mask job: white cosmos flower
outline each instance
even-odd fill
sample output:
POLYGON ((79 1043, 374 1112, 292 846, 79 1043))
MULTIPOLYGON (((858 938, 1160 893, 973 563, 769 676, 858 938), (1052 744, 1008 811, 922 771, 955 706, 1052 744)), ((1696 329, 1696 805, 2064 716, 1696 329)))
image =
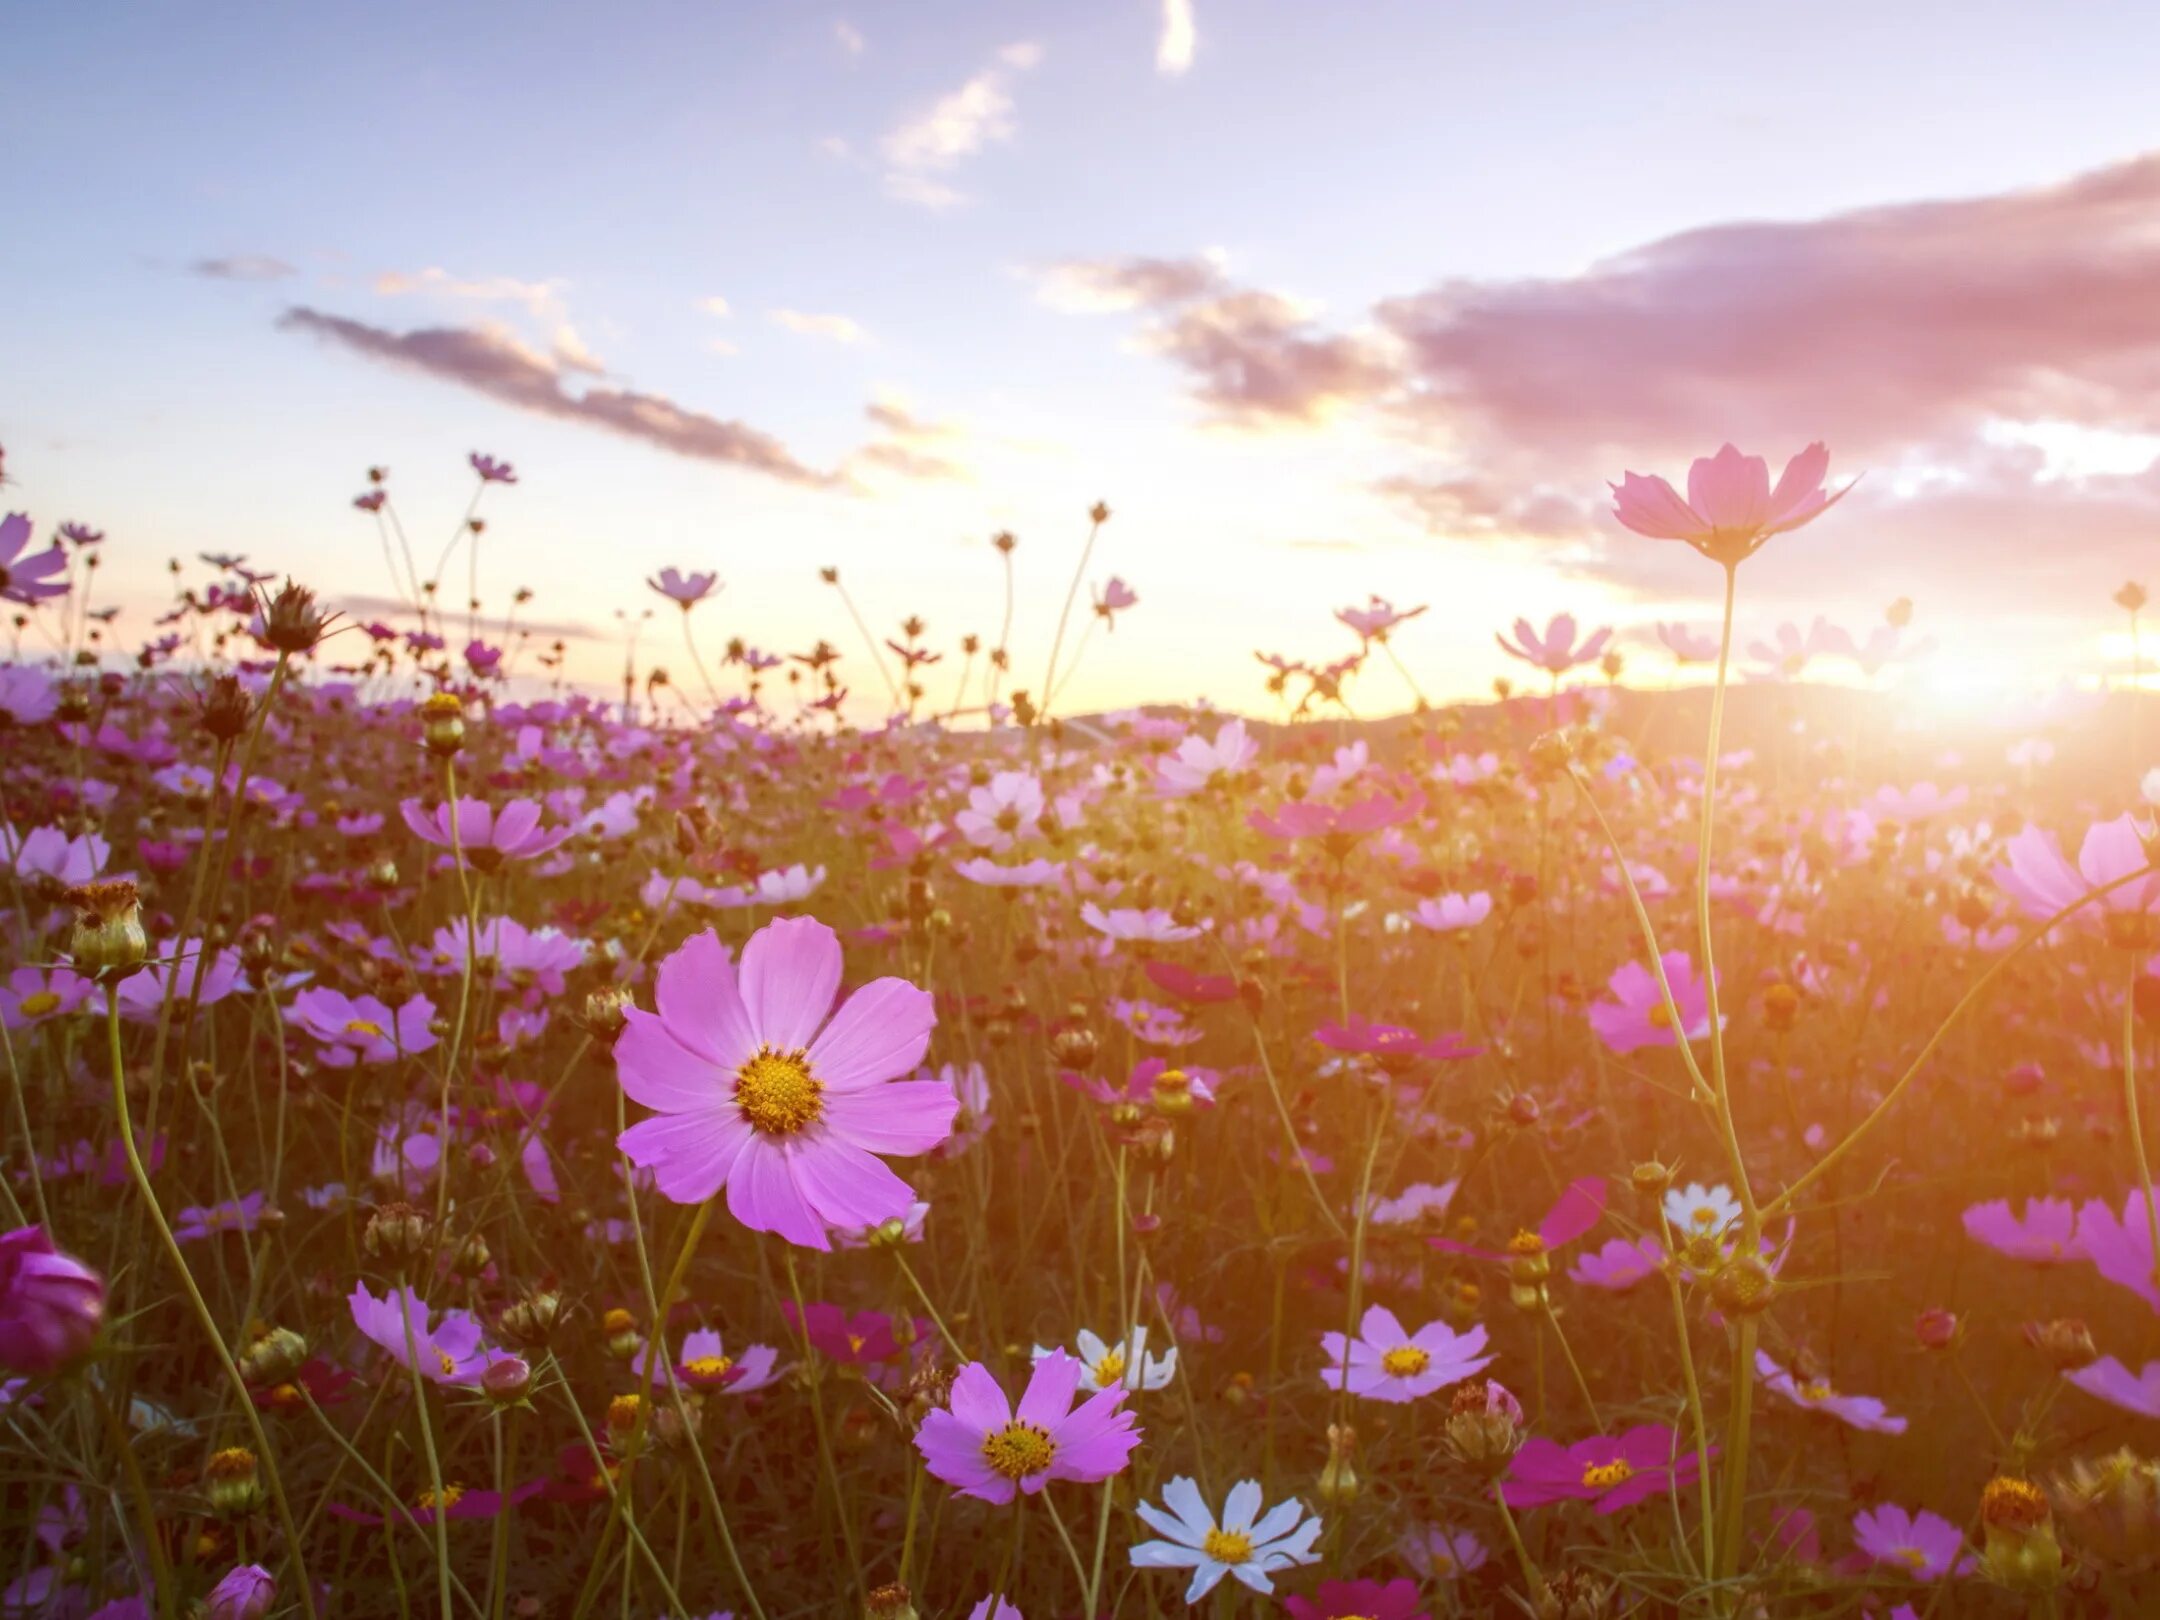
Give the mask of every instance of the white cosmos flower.
POLYGON ((1305 1517, 1304 1503, 1291 1498, 1256 1520, 1265 1501, 1260 1484, 1250 1478, 1231 1487, 1220 1522, 1216 1521, 1192 1479, 1179 1475, 1163 1489, 1167 1511, 1142 1502, 1137 1510, 1143 1521, 1169 1539, 1144 1542, 1131 1548, 1130 1559, 1135 1568, 1191 1568, 1195 1572, 1185 1595, 1188 1605, 1197 1603, 1228 1574, 1256 1592, 1273 1592, 1272 1572, 1318 1561, 1313 1548, 1323 1528, 1319 1516, 1305 1517))
MULTIPOLYGON (((1175 1376, 1178 1354, 1175 1345, 1160 1357, 1145 1353, 1149 1330, 1145 1325, 1135 1325, 1121 1344, 1112 1344, 1086 1328, 1076 1334, 1077 1353, 1083 1367, 1079 1388, 1093 1392, 1121 1383, 1129 1390, 1157 1391, 1167 1386, 1175 1376)), ((1059 1351, 1038 1345, 1033 1347, 1032 1360, 1041 1361, 1059 1351)))
POLYGON ((1664 1199, 1664 1211, 1668 1222, 1674 1229, 1678 1243, 1696 1237, 1718 1237, 1742 1220, 1741 1206, 1732 1192, 1722 1184, 1691 1183, 1682 1188, 1668 1189, 1664 1199))

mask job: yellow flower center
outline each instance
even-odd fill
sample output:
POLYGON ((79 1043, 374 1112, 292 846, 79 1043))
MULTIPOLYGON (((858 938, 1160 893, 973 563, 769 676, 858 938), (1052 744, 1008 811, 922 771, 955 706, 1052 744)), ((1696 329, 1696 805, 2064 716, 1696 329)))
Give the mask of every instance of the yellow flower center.
POLYGON ((438 1349, 436 1353, 439 1367, 445 1377, 453 1376, 456 1371, 456 1363, 454 1359, 448 1352, 438 1349))
POLYGON ((19 1004, 19 1010, 26 1017, 34 1019, 46 1016, 59 1007, 61 999, 57 993, 49 990, 41 990, 25 996, 19 1004))
POLYGON ((1818 1403, 1832 1398, 1835 1392, 1825 1379, 1815 1379, 1802 1383, 1796 1383, 1795 1391, 1801 1400, 1811 1403, 1818 1403))
POLYGON ((1522 1256, 1538 1255, 1545 1252, 1546 1246, 1541 1236, 1537 1233, 1520 1229, 1508 1243, 1508 1249, 1511 1254, 1522 1256))
MULTIPOLYGON (((454 1507, 464 1494, 464 1488, 454 1484, 444 1486, 440 1500, 443 1509, 454 1507)), ((421 1511, 433 1510, 438 1504, 438 1499, 433 1488, 425 1488, 416 1496, 414 1506, 421 1511)))
POLYGON ((1105 1353, 1095 1364, 1092 1370, 1098 1387, 1109 1388, 1121 1382, 1126 1371, 1126 1361, 1122 1350, 1114 1349, 1105 1353))
POLYGON ((1430 1354, 1422 1348, 1412 1345, 1389 1349, 1381 1358, 1382 1369, 1389 1377, 1412 1378, 1424 1373, 1430 1364, 1430 1354))
POLYGON ((683 1370, 689 1381, 695 1384, 716 1383, 725 1378, 734 1365, 733 1358, 723 1355, 696 1358, 685 1364, 683 1370))
POLYGON ((1708 1230, 1718 1218, 1718 1211, 1710 1206, 1699 1206, 1690 1214, 1693 1225, 1699 1229, 1708 1230))
POLYGON ((1159 1095, 1184 1095, 1190 1092, 1190 1078, 1182 1069, 1168 1068, 1158 1073, 1153 1082, 1153 1090, 1159 1095))
POLYGON ((1035 1425, 1014 1421, 985 1437, 981 1448, 984 1459, 994 1471, 1010 1479, 1017 1480, 1046 1470, 1053 1460, 1056 1448, 1047 1431, 1035 1425))
POLYGON ((1648 1014, 1648 1021, 1653 1027, 1661 1029, 1670 1029, 1672 1025, 1671 1014, 1662 1000, 1651 1008, 1648 1014))
POLYGON ((783 1136, 795 1134, 817 1120, 823 1112, 822 1085, 811 1073, 804 1052, 779 1052, 763 1047, 738 1070, 735 1096, 739 1107, 755 1128, 768 1135, 783 1136))
POLYGON ((1609 1463, 1586 1465, 1582 1474, 1583 1487, 1602 1491, 1609 1490, 1627 1481, 1635 1472, 1630 1464, 1624 1459, 1615 1459, 1609 1463))
POLYGON ((385 1032, 380 1024, 372 1020, 355 1018, 345 1025, 345 1033, 366 1036, 372 1038, 382 1038, 385 1032))
POLYGON ((1209 1557, 1223 1564, 1235 1566, 1249 1561, 1252 1554, 1252 1541, 1247 1534, 1211 1528, 1204 1537, 1202 1551, 1209 1557))
POLYGON ((1921 1548, 1908 1546, 1895 1549, 1893 1556, 1917 1570, 1926 1567, 1930 1561, 1927 1553, 1921 1548))

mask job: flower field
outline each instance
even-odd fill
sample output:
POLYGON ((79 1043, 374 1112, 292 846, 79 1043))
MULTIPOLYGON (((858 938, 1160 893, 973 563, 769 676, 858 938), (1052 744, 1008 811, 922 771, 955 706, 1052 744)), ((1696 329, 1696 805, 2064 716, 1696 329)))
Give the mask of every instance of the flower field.
MULTIPOLYGON (((1611 498, 1632 543, 1700 552, 1701 613, 1633 640, 1562 613, 1499 637, 1496 702, 1432 708, 1389 635, 1426 609, 1373 599, 1315 623, 1316 658, 1272 657, 1222 710, 1072 714, 1061 687, 1145 591, 1089 571, 1112 512, 1094 509, 1052 646, 943 640, 937 603, 887 635, 830 574, 843 645, 746 646, 715 573, 656 575, 662 617, 619 691, 583 691, 511 614, 449 608, 489 533, 470 510, 432 572, 419 566, 380 476, 357 500, 409 612, 365 623, 237 556, 174 565, 169 608, 148 630, 103 609, 100 588, 156 566, 80 524, 0 523, 0 583, 16 619, 0 691, 6 1093, 0 1141, 0 1615, 132 1617, 1139 1617, 2072 1616, 2160 1613, 2160 1205, 2151 1198, 2160 924, 2138 690, 2070 693, 1955 753, 1899 708, 1894 678, 1919 647, 1910 603, 1858 631, 1754 623, 1748 560, 1854 517, 1819 445, 1774 468, 1728 446, 1675 483, 1627 472, 1611 498)), ((475 456, 475 510, 526 497, 513 466, 475 456)))

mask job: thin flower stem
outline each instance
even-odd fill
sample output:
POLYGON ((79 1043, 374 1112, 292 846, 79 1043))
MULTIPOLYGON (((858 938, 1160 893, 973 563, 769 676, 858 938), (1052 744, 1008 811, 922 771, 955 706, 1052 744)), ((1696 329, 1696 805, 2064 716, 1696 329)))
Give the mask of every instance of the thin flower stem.
POLYGON ((1047 720, 1056 685, 1055 675, 1072 608, 1082 586, 1087 566, 1102 525, 1102 518, 1091 517, 1091 525, 1058 619, 1042 690, 1042 701, 1039 707, 1040 716, 1047 720))
MULTIPOLYGON (((823 1475, 831 1495, 860 1599, 867 1603, 867 1580, 861 1562, 847 1500, 839 1482, 819 1380, 814 1375, 808 1385, 814 1427, 816 1432, 823 1475)), ((786 1254, 785 1261, 790 1290, 796 1306, 797 1326, 807 1360, 813 1355, 808 1335, 808 1318, 793 1253, 791 1248, 786 1254)))
POLYGON ((164 1216, 135 1142, 126 1089, 117 983, 106 984, 108 1042, 113 1100, 120 1144, 133 1182, 146 1213, 234 1394, 254 1444, 307 1620, 317 1620, 313 1585, 307 1573, 301 1543, 272 1448, 251 1395, 164 1216))

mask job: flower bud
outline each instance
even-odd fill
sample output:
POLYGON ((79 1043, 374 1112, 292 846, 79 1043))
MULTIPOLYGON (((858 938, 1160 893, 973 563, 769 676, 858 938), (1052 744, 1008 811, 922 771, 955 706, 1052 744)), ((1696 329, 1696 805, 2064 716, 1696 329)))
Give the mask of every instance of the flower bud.
POLYGON ((205 1468, 205 1494, 213 1512, 224 1519, 237 1520, 249 1517, 262 1509, 266 1500, 254 1452, 244 1447, 221 1449, 213 1454, 205 1468))
POLYGON ((909 1589, 903 1584, 895 1582, 872 1589, 867 1593, 865 1612, 866 1620, 918 1620, 918 1612, 913 1604, 909 1589))
POLYGON ((2089 1366, 2098 1359, 2098 1351, 2088 1327, 2081 1319, 2064 1318, 2024 1324, 2024 1334, 2028 1343, 2058 1371, 2074 1371, 2089 1366))
POLYGON ((218 1582, 205 1597, 203 1610, 204 1620, 262 1620, 275 1601, 277 1589, 275 1580, 263 1566, 250 1564, 236 1567, 218 1582))
POLYGON ((120 879, 95 882, 66 889, 64 899, 74 908, 75 916, 67 952, 76 972, 109 984, 137 972, 148 956, 148 944, 140 913, 140 894, 133 880, 120 879))
POLYGON ((397 1201, 377 1207, 361 1233, 364 1253, 401 1268, 426 1255, 430 1250, 433 1237, 433 1217, 407 1203, 397 1201))
POLYGON ((1742 1317, 1759 1314, 1769 1308, 1777 1289, 1776 1279, 1769 1266, 1760 1256, 1739 1255, 1718 1271, 1711 1284, 1711 1296, 1716 1307, 1727 1316, 1742 1317))
POLYGON ((1331 1423, 1327 1426, 1328 1456, 1317 1483, 1316 1492, 1323 1502, 1333 1507, 1353 1502, 1360 1493, 1361 1485, 1352 1461, 1357 1441, 1355 1430, 1348 1425, 1331 1423))
POLYGON ((1984 1573, 1999 1584, 2021 1590, 2046 1589, 2059 1583, 2064 1573, 2062 1552, 2054 1532, 2050 1507, 2041 1490, 2028 1481, 2007 1476, 1992 1478, 1983 1490, 1980 1509, 1985 1538, 1982 1565, 1984 1573))
POLYGON ((535 1352, 547 1349, 562 1311, 560 1296, 550 1290, 529 1295, 505 1310, 498 1321, 498 1335, 504 1342, 516 1348, 535 1352))
POLYGON ((1799 992, 1790 984, 1781 982, 1771 986, 1764 994, 1762 1006, 1765 1024, 1772 1032, 1784 1033, 1792 1029, 1801 1003, 1799 992))
POLYGON ((644 1344, 635 1319, 626 1309, 614 1308, 604 1314, 601 1324, 607 1354, 613 1359, 626 1362, 636 1356, 644 1344))
POLYGON ((583 1028, 597 1040, 611 1042, 627 1025, 627 1009, 633 1005, 633 998, 629 989, 619 986, 611 986, 590 992, 586 997, 579 1020, 583 1028))
POLYGON ((465 733, 463 703, 454 693, 436 692, 419 705, 423 746, 437 758, 452 758, 462 750, 465 733))
POLYGON ((273 648, 288 655, 308 653, 319 643, 333 616, 317 606, 314 593, 288 578, 285 584, 267 604, 262 613, 262 639, 273 648))
POLYGON ((1497 1381, 1478 1379, 1458 1385, 1453 1391, 1451 1412, 1443 1427, 1444 1445, 1457 1461, 1496 1478, 1522 1444, 1524 1413, 1520 1403, 1497 1381))
POLYGON ((29 1226, 0 1234, 0 1370, 39 1375, 57 1371, 89 1350, 102 1324, 106 1290, 99 1276, 76 1259, 57 1250, 41 1227, 29 1226))
POLYGON ((2083 1555, 2113 1567, 2143 1566, 2160 1553, 2160 1463, 2144 1460, 2126 1448, 2106 1457, 2074 1462, 2068 1472, 2049 1481, 2048 1495, 2083 1555))
POLYGON ((1959 1319, 1947 1309, 1932 1308, 1919 1313, 1915 1323, 1915 1335, 1922 1347, 1931 1350, 1949 1349, 1956 1341, 1959 1330, 1959 1319))
POLYGON ((270 1387, 290 1381, 305 1362, 308 1354, 307 1341, 296 1332, 279 1326, 257 1336, 236 1359, 238 1368, 246 1382, 255 1387, 270 1387))
POLYGON ((1661 1162, 1652 1160, 1637 1164, 1630 1173, 1631 1184, 1638 1193, 1651 1197, 1660 1197, 1672 1184, 1673 1172, 1661 1162))
POLYGON ((521 1357, 505 1356, 490 1362, 482 1376, 481 1387, 484 1394, 497 1406, 520 1406, 525 1404, 532 1378, 530 1366, 521 1357))

